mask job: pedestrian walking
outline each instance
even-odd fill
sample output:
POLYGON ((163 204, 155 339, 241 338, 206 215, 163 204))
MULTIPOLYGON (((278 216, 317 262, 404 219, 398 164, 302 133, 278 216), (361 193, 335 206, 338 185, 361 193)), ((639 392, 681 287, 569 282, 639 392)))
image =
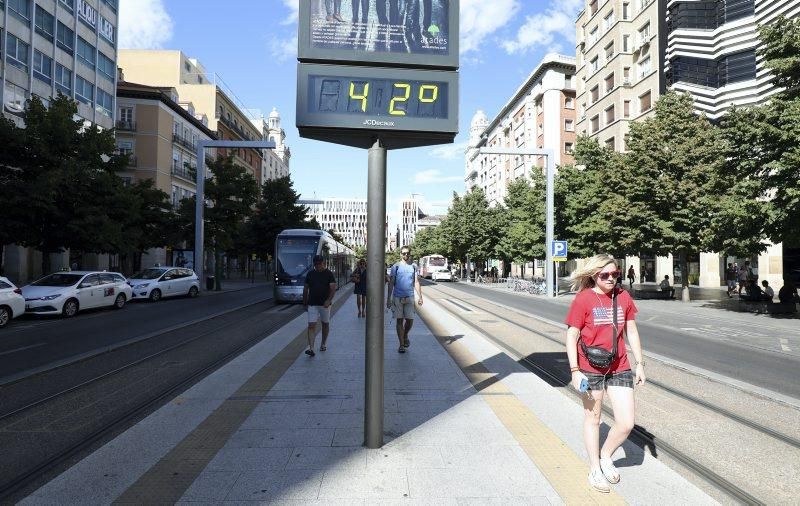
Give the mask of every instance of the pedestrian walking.
POLYGON ((750 274, 749 261, 746 261, 744 265, 739 270, 737 275, 738 283, 739 283, 738 290, 738 294, 741 298, 743 288, 744 290, 748 290, 748 283, 750 278, 750 274))
POLYGON ((317 321, 321 321, 322 329, 322 337, 320 351, 326 351, 329 332, 330 312, 330 307, 337 288, 336 280, 332 272, 326 268, 324 257, 316 254, 313 258, 313 269, 307 274, 304 287, 303 300, 308 316, 308 327, 307 331, 308 347, 305 353, 311 357, 315 356, 314 347, 317 321))
POLYGON ((401 260, 392 266, 390 273, 387 294, 387 307, 392 308, 396 322, 396 328, 399 341, 398 353, 405 353, 410 346, 409 333, 412 327, 415 314, 414 297, 415 291, 417 296, 416 303, 421 306, 423 301, 417 265, 412 262, 409 246, 402 246, 401 251, 401 260))
POLYGON ((358 317, 366 316, 366 291, 367 281, 366 262, 364 259, 360 259, 356 268, 352 275, 352 279, 354 283, 354 294, 356 295, 356 299, 358 312, 358 317))
POLYGON ((645 384, 644 361, 639 334, 635 321, 637 309, 629 293, 615 285, 620 274, 617 262, 611 255, 601 254, 589 259, 585 266, 572 274, 572 289, 578 292, 571 305, 566 321, 568 327, 566 345, 571 374, 571 385, 578 391, 582 391, 582 382, 586 386, 583 398, 584 415, 583 434, 590 463, 589 484, 594 490, 606 493, 610 491, 609 483, 619 483, 620 475, 612 460, 613 454, 626 439, 634 425, 634 385, 645 384), (614 422, 601 448, 599 440, 602 404, 606 394, 610 398, 614 413, 614 422), (626 334, 636 363, 635 374, 631 369, 626 350, 624 336, 626 334))
POLYGON ((737 274, 735 267, 732 263, 728 263, 725 276, 726 276, 727 290, 728 297, 732 299, 732 295, 736 288, 736 284, 737 274))
POLYGON ((633 283, 635 282, 636 276, 635 270, 633 266, 634 265, 631 265, 627 273, 627 277, 629 281, 629 285, 631 290, 633 290, 633 283))

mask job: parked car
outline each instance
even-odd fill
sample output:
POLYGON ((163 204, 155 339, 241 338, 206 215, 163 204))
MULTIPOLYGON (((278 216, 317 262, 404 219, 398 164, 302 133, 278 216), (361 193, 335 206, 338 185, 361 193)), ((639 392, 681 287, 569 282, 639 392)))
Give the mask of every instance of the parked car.
POLYGON ((151 267, 140 272, 128 279, 128 283, 131 287, 133 292, 133 299, 148 299, 155 302, 164 297, 177 296, 184 296, 195 297, 199 294, 200 284, 198 277, 191 269, 174 267, 151 267))
POLYGON ((27 313, 40 314, 60 314, 66 317, 72 317, 81 310, 102 307, 122 308, 128 300, 132 299, 132 291, 124 276, 118 273, 101 271, 67 271, 54 273, 23 287, 22 292, 25 299, 25 309, 27 313))
POLYGON ((0 277, 0 328, 5 327, 13 319, 25 313, 25 302, 21 290, 14 285, 11 281, 4 277, 0 277))
POLYGON ((453 276, 449 270, 443 270, 439 271, 433 271, 431 274, 431 279, 434 281, 453 281, 453 276))

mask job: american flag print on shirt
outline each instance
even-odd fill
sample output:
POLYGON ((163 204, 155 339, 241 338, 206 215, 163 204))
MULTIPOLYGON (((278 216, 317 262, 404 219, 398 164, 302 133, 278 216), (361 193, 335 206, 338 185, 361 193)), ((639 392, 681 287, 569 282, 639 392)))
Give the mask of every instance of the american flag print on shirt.
MULTIPOLYGON (((594 326, 607 325, 613 325, 613 315, 612 308, 606 307, 594 307, 592 311, 594 326)), ((617 320, 619 326, 625 322, 625 314, 623 308, 619 307, 617 309, 617 320)))

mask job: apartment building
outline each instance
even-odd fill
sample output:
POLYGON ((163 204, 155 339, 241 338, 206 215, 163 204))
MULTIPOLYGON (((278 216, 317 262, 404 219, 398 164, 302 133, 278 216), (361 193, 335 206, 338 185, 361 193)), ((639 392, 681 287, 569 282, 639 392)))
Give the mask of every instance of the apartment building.
POLYGON ((666 0, 587 0, 585 7, 576 20, 577 92, 578 110, 577 131, 616 151, 625 151, 630 122, 640 120, 652 114, 654 103, 666 88, 662 68, 664 41, 662 6, 666 0))
MULTIPOLYGON (((181 98, 192 103, 197 113, 205 115, 208 119, 209 127, 215 134, 218 140, 243 140, 248 141, 261 140, 263 133, 257 130, 250 120, 242 103, 217 75, 209 76, 201 63, 197 59, 189 58, 179 50, 144 50, 122 49, 119 53, 119 65, 129 81, 156 87, 173 87, 181 98)), ((247 170, 258 181, 262 181, 263 161, 263 154, 261 149, 218 149, 219 154, 225 156, 232 151, 236 163, 247 170)))
POLYGON ((261 134, 261 139, 275 142, 276 146, 274 149, 262 149, 262 167, 260 184, 264 184, 268 180, 272 180, 290 175, 290 164, 291 152, 285 141, 286 136, 285 132, 281 126, 281 118, 279 112, 274 107, 267 120, 262 116, 255 118, 251 118, 250 121, 261 134))
MULTIPOLYGON (((34 94, 46 104, 60 93, 77 101, 77 113, 87 125, 95 124, 104 129, 112 128, 114 124, 117 48, 118 0, 0 0, 0 87, 0 100, 3 116, 12 120, 19 126, 24 126, 21 118, 26 102, 34 94)), ((6 274, 19 283, 41 276, 41 254, 35 250, 11 245, 4 248, 6 274)), ((107 255, 86 255, 82 258, 85 268, 108 268, 107 255)), ((51 255, 51 263, 55 269, 69 266, 69 252, 51 255)))
POLYGON ((545 160, 541 157, 498 155, 483 155, 478 152, 483 147, 492 147, 526 149, 552 149, 555 154, 555 164, 560 165, 574 163, 573 150, 576 138, 576 106, 575 79, 576 65, 574 57, 549 53, 517 90, 493 120, 489 121, 484 111, 478 111, 472 119, 469 144, 465 157, 465 188, 467 192, 476 186, 482 188, 491 207, 504 203, 508 185, 515 179, 529 175, 534 166, 544 167, 545 160))
POLYGON ((403 199, 400 204, 400 221, 398 230, 397 245, 400 247, 413 244, 418 228, 418 221, 423 215, 421 212, 418 201, 412 195, 412 199, 403 199))
POLYGON ((314 217, 325 231, 333 230, 348 244, 355 247, 367 247, 367 199, 322 199, 302 201, 309 209, 309 217, 314 217))

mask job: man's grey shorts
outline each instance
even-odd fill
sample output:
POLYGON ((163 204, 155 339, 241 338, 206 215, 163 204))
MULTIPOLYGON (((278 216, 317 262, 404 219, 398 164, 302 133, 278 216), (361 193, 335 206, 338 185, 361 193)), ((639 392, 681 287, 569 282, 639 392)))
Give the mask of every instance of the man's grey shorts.
POLYGON ((415 301, 414 297, 393 297, 392 302, 392 309, 395 319, 406 319, 413 320, 415 316, 415 301))
POLYGON ((590 390, 602 390, 606 387, 613 386, 618 386, 630 388, 634 388, 634 374, 629 368, 628 370, 613 372, 603 375, 603 374, 581 371, 587 378, 590 390))

